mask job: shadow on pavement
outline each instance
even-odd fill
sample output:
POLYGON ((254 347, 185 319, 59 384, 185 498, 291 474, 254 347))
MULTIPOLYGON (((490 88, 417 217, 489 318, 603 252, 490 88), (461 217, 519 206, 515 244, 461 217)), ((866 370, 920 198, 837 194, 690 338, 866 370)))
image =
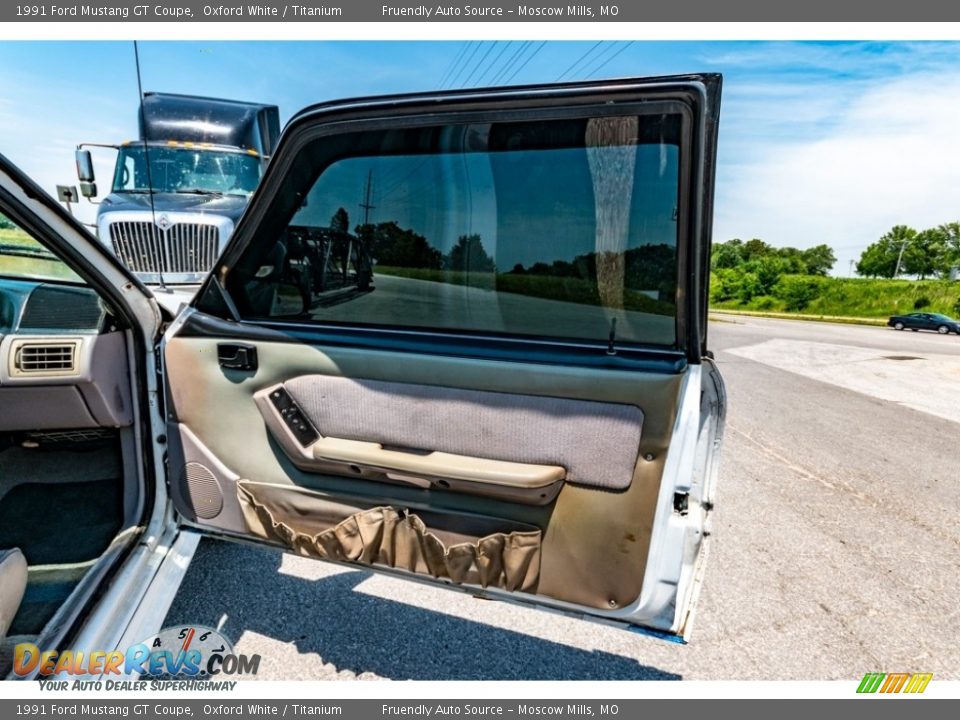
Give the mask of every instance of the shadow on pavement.
MULTIPOLYGON (((445 680, 458 679, 481 680, 679 680, 681 676, 656 669, 618 655, 580 649, 354 591, 371 574, 363 571, 345 572, 313 581, 279 573, 282 554, 278 551, 204 539, 165 621, 165 625, 193 623, 216 627, 224 615, 227 619, 221 631, 235 643, 246 630, 295 645, 299 653, 315 653, 340 671, 369 672, 390 679, 445 680)), ((297 679, 295 659, 291 658, 289 679, 297 679)))

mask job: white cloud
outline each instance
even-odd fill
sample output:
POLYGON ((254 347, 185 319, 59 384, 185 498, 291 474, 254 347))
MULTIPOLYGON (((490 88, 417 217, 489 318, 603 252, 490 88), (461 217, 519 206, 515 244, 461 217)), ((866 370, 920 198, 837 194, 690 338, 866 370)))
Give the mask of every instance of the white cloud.
MULTIPOLYGON (((960 68, 949 74, 914 74, 843 91, 845 103, 838 105, 836 89, 830 90, 813 117, 832 105, 835 109, 822 117, 823 132, 796 136, 768 137, 740 156, 725 154, 719 173, 715 239, 760 237, 774 244, 806 247, 825 242, 838 250, 838 274, 847 274, 850 259, 858 259, 861 250, 895 224, 907 224, 920 229, 960 218, 960 132, 956 131, 960 108, 960 68)), ((734 145, 749 146, 750 129, 742 120, 734 145)), ((752 101, 751 112, 763 112, 763 102, 752 101)), ((782 117, 781 129, 789 132, 790 123, 782 117)))

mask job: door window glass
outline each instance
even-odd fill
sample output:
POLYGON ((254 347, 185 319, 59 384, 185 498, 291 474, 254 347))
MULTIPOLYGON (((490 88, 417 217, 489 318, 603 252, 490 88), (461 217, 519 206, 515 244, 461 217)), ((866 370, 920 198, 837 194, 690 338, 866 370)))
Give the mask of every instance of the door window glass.
POLYGON ((680 164, 680 115, 659 115, 469 124, 356 134, 344 140, 338 157, 319 158, 304 186, 302 206, 267 242, 238 302, 247 317, 281 316, 302 301, 311 320, 323 323, 569 339, 671 345, 675 340, 680 164))

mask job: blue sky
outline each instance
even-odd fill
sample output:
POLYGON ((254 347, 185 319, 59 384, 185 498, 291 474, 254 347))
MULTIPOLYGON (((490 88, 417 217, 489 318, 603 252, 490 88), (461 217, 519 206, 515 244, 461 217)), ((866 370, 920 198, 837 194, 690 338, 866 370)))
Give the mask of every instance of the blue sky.
MULTIPOLYGON (((862 248, 895 224, 904 223, 921 228, 960 218, 960 43, 684 42, 448 42, 162 42, 141 42, 140 55, 144 89, 273 102, 280 106, 282 122, 307 104, 335 98, 437 88, 706 71, 725 74, 714 240, 759 237, 774 244, 806 247, 826 241, 838 250, 837 274, 846 274, 862 248)), ((132 42, 0 42, 0 150, 52 192, 56 183, 75 183, 72 150, 81 141, 114 142, 135 137, 137 92, 132 42)), ((109 154, 97 164, 101 185, 108 180, 109 154)), ((80 206, 81 219, 92 220, 93 208, 80 206)))

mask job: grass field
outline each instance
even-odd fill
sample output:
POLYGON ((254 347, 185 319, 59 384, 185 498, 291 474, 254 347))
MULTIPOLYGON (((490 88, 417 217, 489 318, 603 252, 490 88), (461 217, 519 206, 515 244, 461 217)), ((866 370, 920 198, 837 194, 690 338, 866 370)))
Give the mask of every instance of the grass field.
MULTIPOLYGON (((938 312, 953 316, 960 315, 956 305, 960 302, 960 282, 831 278, 816 277, 814 281, 817 294, 801 310, 790 312, 786 300, 768 295, 755 297, 750 302, 742 303, 735 300, 711 304, 711 309, 749 314, 844 323, 883 324, 890 315, 917 311, 938 312)), ((577 278, 512 274, 474 273, 416 268, 377 266, 375 273, 421 280, 471 286, 483 289, 598 306, 600 302, 596 284, 577 278)), ((675 307, 651 298, 642 293, 626 290, 624 309, 673 316, 675 307)))
POLYGON ((54 257, 41 245, 26 233, 18 228, 0 228, 0 275, 43 279, 64 280, 74 282, 81 281, 78 276, 59 260, 54 257))
MULTIPOLYGON (((374 273, 420 280, 470 286, 482 289, 574 303, 599 306, 601 302, 596 283, 577 278, 505 273, 466 273, 459 271, 385 266, 377 265, 374 273)), ((638 291, 624 290, 624 310, 672 316, 676 313, 675 306, 652 298, 638 291)))
POLYGON ((753 311, 734 310, 711 307, 711 321, 718 322, 730 321, 724 320, 723 315, 746 316, 779 319, 788 319, 848 324, 879 326, 886 325, 887 317, 867 318, 868 317, 847 316, 821 315, 805 313, 791 312, 753 311))
POLYGON ((30 248, 35 248, 43 251, 43 247, 26 233, 18 228, 0 228, 0 245, 6 245, 30 248))
POLYGON ((823 319, 844 322, 850 319, 885 319, 891 315, 920 311, 940 313, 952 316, 960 315, 960 283, 940 280, 895 280, 856 278, 814 278, 815 295, 800 309, 790 313, 787 299, 773 295, 758 296, 745 303, 734 300, 711 303, 711 309, 743 311, 769 314, 802 315, 807 319, 823 319))

